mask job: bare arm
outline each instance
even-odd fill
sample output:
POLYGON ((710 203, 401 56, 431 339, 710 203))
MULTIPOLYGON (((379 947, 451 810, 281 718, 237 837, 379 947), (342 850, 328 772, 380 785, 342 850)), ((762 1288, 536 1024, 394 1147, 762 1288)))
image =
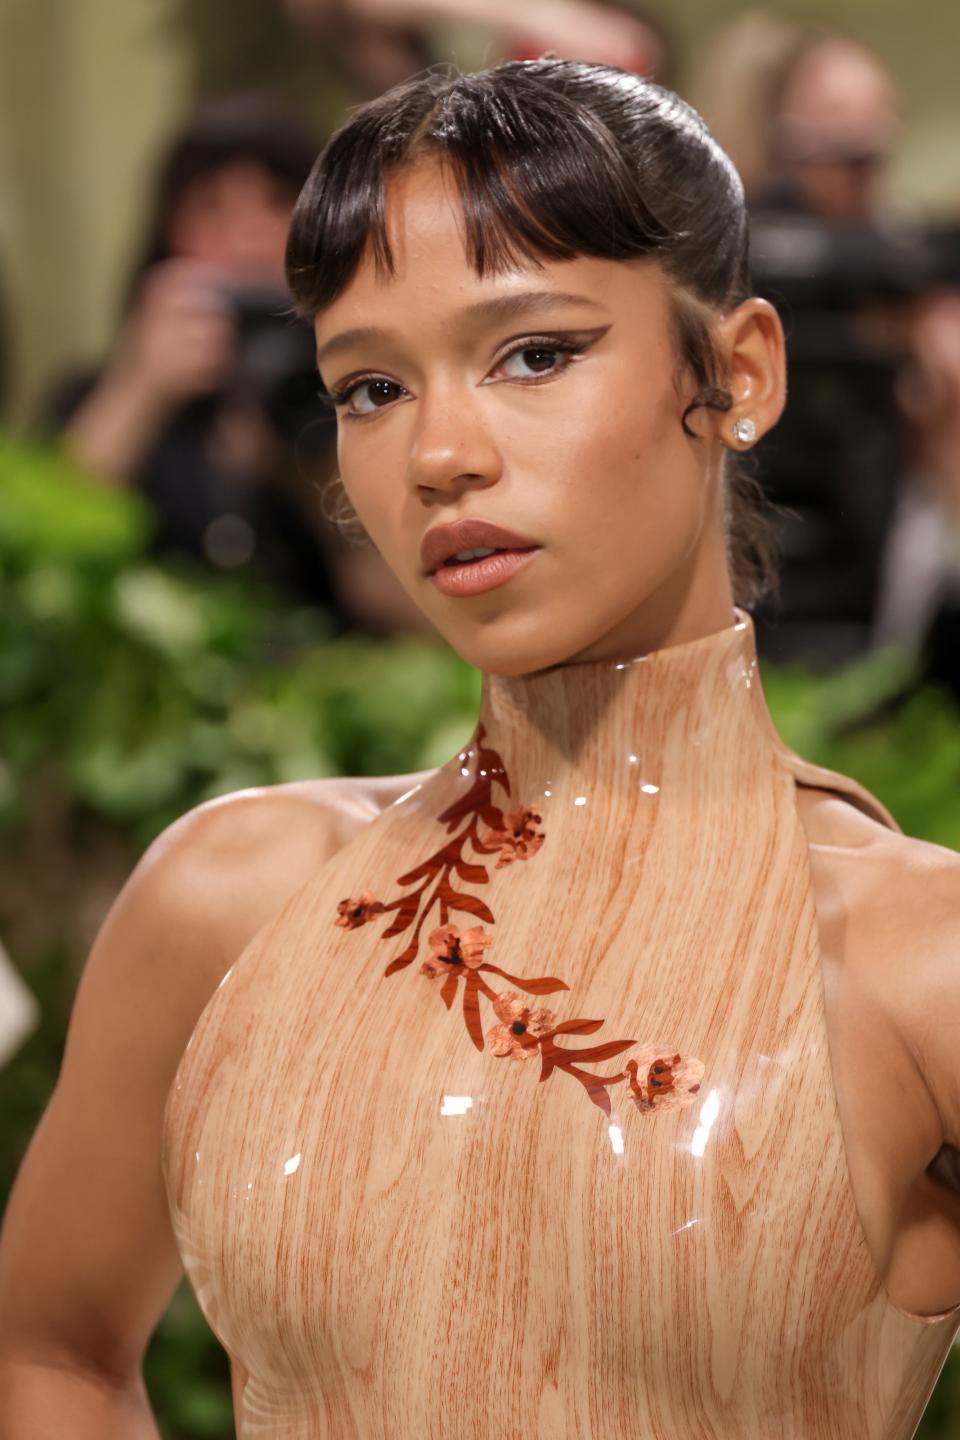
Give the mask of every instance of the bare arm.
POLYGON ((68 454, 76 464, 108 481, 126 483, 131 479, 158 436, 170 411, 132 374, 124 372, 122 365, 114 365, 104 376, 78 407, 63 431, 63 441, 68 454))
POLYGON ((123 888, 98 935, 78 988, 58 1083, 19 1172, 0 1234, 0 1440, 155 1440, 158 1434, 141 1377, 143 1354, 182 1274, 167 1207, 160 1160, 162 1109, 180 1057, 201 1010, 223 975, 253 936, 349 835, 376 812, 373 802, 357 803, 347 780, 242 792, 199 807, 173 824, 147 851, 123 888))
POLYGON ((630 67, 639 56, 645 56, 656 40, 648 26, 634 16, 613 10, 595 0, 529 0, 519 7, 515 0, 283 0, 287 10, 295 20, 321 29, 341 21, 344 15, 357 20, 389 26, 422 25, 436 22, 476 24, 498 33, 506 43, 519 40, 583 60, 596 60, 630 67))
POLYGON ((178 259, 157 264, 145 279, 138 302, 119 338, 104 375, 76 411, 62 432, 65 446, 74 462, 108 480, 123 483, 130 481, 175 410, 192 397, 215 390, 229 375, 234 362, 234 325, 218 297, 211 268, 178 259))
POLYGON ((115 1384, 84 1369, 74 1369, 68 1363, 59 1368, 49 1360, 37 1363, 23 1358, 0 1367, 2 1398, 0 1402, 0 1437, 4 1440, 62 1440, 66 1433, 78 1440, 96 1436, 100 1440, 161 1440, 142 1382, 115 1384))

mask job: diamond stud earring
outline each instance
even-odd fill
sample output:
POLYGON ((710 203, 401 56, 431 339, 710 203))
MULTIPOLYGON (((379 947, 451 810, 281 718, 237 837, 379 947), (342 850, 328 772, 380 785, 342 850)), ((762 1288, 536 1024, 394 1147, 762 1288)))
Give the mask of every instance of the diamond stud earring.
POLYGON ((747 443, 751 443, 755 441, 757 437, 757 429, 756 424, 753 419, 746 417, 737 420, 733 427, 734 434, 738 440, 747 443))

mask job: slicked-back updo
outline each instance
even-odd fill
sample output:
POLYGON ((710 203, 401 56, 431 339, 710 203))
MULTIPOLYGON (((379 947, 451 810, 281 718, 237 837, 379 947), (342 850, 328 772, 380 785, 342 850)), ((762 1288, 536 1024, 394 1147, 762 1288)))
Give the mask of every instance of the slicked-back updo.
MULTIPOLYGON (((670 281, 677 382, 690 375, 698 388, 680 423, 693 436, 686 417, 696 408, 730 409, 733 401, 720 373, 711 320, 750 296, 748 221, 740 175, 696 112, 669 89, 613 66, 545 58, 506 62, 470 75, 447 66, 434 66, 357 108, 331 138, 316 162, 295 209, 287 244, 287 276, 298 314, 310 321, 345 290, 369 242, 378 271, 396 275, 385 223, 384 182, 401 167, 433 155, 448 164, 459 188, 467 232, 468 258, 478 276, 500 273, 518 263, 586 256, 617 260, 655 258, 670 281)), ((775 537, 760 484, 739 458, 727 457, 725 500, 728 557, 735 602, 748 609, 777 585, 775 537)))

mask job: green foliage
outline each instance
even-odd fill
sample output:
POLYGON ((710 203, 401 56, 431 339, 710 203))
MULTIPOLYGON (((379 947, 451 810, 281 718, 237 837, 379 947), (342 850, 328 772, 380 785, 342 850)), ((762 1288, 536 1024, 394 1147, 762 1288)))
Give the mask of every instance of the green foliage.
MULTIPOLYGON (((56 452, 25 447, 0 440, 0 832, 6 878, 2 934, 41 1003, 41 1026, 0 1074, 0 1204, 53 1086, 79 965, 80 902, 70 898, 66 872, 99 873, 108 889, 145 846, 170 821, 203 799, 235 789, 321 775, 396 773, 441 764, 471 735, 479 700, 479 676, 438 642, 415 638, 381 640, 359 635, 333 641, 325 616, 293 606, 261 585, 211 577, 148 559, 149 518, 131 494, 104 489, 70 470, 56 452), (63 867, 54 893, 69 897, 34 912, 52 865, 63 867)), ((782 735, 803 755, 860 779, 890 806, 905 830, 960 849, 960 723, 948 696, 914 686, 913 657, 889 650, 835 675, 814 676, 796 667, 763 666, 764 689, 782 735)), ((166 1440, 217 1440, 233 1435, 225 1359, 185 1285, 179 1290, 151 1345, 145 1372, 166 1440)), ((956 1371, 949 1363, 921 1429, 924 1440, 950 1437, 956 1371)))
POLYGON ((799 754, 837 771, 855 777, 887 805, 905 832, 960 850, 960 715, 949 693, 932 686, 917 686, 917 657, 893 646, 870 654, 839 672, 816 677, 799 667, 763 665, 764 690, 781 735, 799 754))
POLYGON ((333 645, 324 615, 283 604, 267 587, 225 579, 217 583, 185 565, 161 567, 143 557, 146 528, 141 508, 132 495, 92 487, 49 454, 16 449, 10 442, 0 448, 0 757, 0 829, 25 823, 38 771, 52 762, 71 802, 125 826, 139 847, 182 811, 203 799, 242 787, 334 773, 382 773, 429 764, 452 727, 468 737, 479 693, 477 678, 437 643, 406 636, 388 645, 360 636, 333 645), (96 523, 81 518, 88 503, 96 523))

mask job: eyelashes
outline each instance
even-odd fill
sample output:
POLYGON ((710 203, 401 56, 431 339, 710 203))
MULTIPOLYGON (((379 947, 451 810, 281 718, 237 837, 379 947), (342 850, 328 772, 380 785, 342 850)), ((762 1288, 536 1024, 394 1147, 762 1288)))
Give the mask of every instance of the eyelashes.
MULTIPOLYGON (((575 339, 567 335, 532 335, 523 337, 511 346, 498 361, 495 369, 499 369, 513 356, 526 351, 539 350, 565 357, 567 362, 538 375, 511 377, 514 382, 523 385, 533 385, 552 380, 565 371, 576 357, 587 349, 593 339, 575 339)), ((336 410, 346 405, 353 395, 364 386, 379 382, 402 391, 404 387, 398 383, 374 372, 356 378, 340 390, 321 388, 317 397, 328 410, 336 410)), ((346 410, 341 418, 353 420, 367 419, 389 407, 390 402, 364 412, 346 410)))

